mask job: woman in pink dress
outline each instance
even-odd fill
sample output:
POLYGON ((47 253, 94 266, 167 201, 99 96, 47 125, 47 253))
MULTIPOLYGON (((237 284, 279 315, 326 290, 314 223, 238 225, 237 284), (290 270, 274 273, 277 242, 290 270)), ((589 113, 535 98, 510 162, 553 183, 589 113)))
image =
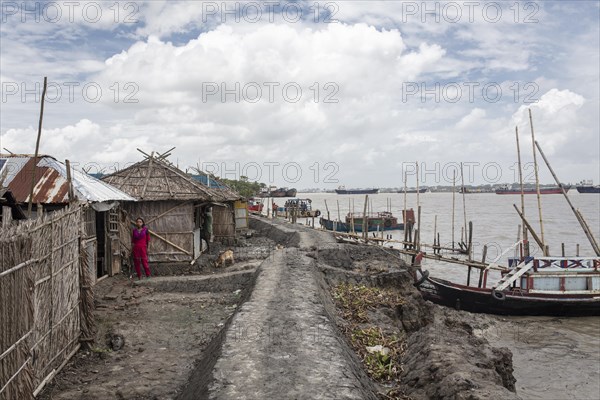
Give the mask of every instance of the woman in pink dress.
POLYGON ((145 225, 143 218, 137 218, 136 223, 136 228, 133 229, 132 236, 132 251, 134 262, 134 266, 139 280, 142 276, 141 271, 141 265, 143 265, 144 271, 147 278, 150 278, 150 271, 148 261, 147 251, 150 239, 150 235, 148 229, 145 225))

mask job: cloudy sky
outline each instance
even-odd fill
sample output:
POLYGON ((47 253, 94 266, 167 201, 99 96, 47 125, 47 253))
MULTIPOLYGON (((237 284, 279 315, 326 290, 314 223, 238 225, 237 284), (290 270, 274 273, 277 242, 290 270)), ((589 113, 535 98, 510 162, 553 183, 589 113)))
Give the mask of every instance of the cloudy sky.
MULTIPOLYGON (((0 79, 2 86, 0 146, 18 154, 34 152, 43 76, 49 79, 40 152, 96 170, 110 171, 141 159, 138 150, 163 152, 175 147, 170 159, 184 169, 193 165, 231 179, 243 174, 269 184, 300 187, 402 187, 403 170, 414 184, 414 162, 420 162, 422 185, 451 184, 453 169, 464 162, 466 183, 499 183, 516 181, 515 127, 520 128, 524 162, 532 161, 528 108, 532 111, 536 136, 563 182, 585 179, 600 181, 599 87, 600 7, 598 1, 529 2, 309 1, 236 2, 164 1, 134 2, 2 2, 0 79)), ((543 168, 542 181, 550 183, 552 178, 543 168)), ((531 167, 525 177, 532 182, 531 167)))

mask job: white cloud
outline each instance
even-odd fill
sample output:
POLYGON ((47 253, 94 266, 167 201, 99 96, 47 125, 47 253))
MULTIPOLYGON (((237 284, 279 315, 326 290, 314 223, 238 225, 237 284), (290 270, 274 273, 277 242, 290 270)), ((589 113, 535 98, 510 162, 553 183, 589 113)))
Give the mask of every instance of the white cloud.
MULTIPOLYGON (((294 161, 302 163, 306 177, 312 164, 333 161, 340 166, 339 176, 350 186, 384 185, 398 177, 396 168, 403 160, 433 162, 490 161, 506 164, 515 159, 514 124, 519 124, 526 147, 528 125, 523 118, 524 84, 529 81, 537 83, 539 102, 532 105, 538 138, 548 154, 559 160, 565 175, 580 179, 581 169, 598 170, 598 80, 598 21, 590 20, 589 13, 569 5, 541 5, 538 24, 515 24, 510 14, 496 25, 477 17, 473 23, 421 22, 419 15, 403 23, 402 2, 343 2, 336 17, 343 23, 327 24, 307 20, 289 25, 278 18, 276 23, 228 23, 217 26, 202 21, 201 4, 193 2, 139 2, 139 23, 112 25, 106 21, 90 26, 78 24, 60 26, 6 24, 2 25, 2 81, 37 80, 46 73, 52 80, 98 81, 104 91, 99 103, 77 100, 46 104, 42 151, 63 158, 74 158, 108 164, 140 159, 136 149, 165 150, 175 145, 180 165, 195 165, 200 161, 233 162, 294 161), (407 101, 402 97, 403 82, 425 82, 430 89, 437 82, 498 82, 504 94, 499 103, 482 101, 479 89, 472 103, 464 95, 459 102, 421 100, 419 93, 407 101), (263 89, 261 102, 235 101, 230 94, 224 104, 218 94, 203 100, 202 91, 209 82, 224 83, 228 89, 255 82, 263 89), (105 54, 78 45, 87 39, 101 47, 108 43, 106 32, 113 32, 120 44, 105 54), (292 82, 299 84, 303 95, 297 103, 286 102, 282 95, 282 85, 292 82), (124 103, 124 83, 137 84, 136 103, 124 103), (277 82, 274 101, 269 103, 266 82, 277 82), (47 49, 37 42, 41 38, 51 39, 56 48, 47 49), (111 88, 119 82, 119 102, 115 102, 111 88), (514 82, 520 82, 520 94, 513 100, 514 82), (565 15, 585 22, 575 27, 565 15), (329 93, 338 103, 322 102, 329 93), (320 102, 313 102, 317 81, 320 102)), ((14 96, 2 104, 1 146, 14 151, 32 152, 39 104, 14 96)), ((297 186, 326 186, 310 180, 297 186)))

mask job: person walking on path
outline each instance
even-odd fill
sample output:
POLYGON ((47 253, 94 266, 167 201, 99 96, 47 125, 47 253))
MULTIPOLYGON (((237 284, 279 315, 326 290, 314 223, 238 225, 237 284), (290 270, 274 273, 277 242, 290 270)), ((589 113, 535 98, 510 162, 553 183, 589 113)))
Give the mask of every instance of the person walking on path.
POLYGON ((148 263, 148 258, 147 251, 150 240, 150 235, 143 219, 138 217, 136 220, 136 228, 133 229, 132 236, 132 253, 134 261, 134 266, 139 280, 142 276, 141 271, 141 266, 143 265, 145 275, 148 279, 150 276, 150 271, 148 263))

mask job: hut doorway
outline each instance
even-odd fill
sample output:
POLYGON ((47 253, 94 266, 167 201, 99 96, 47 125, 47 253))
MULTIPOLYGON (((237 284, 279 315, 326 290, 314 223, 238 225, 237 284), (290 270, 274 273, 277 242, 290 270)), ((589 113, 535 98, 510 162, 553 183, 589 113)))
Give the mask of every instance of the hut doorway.
POLYGON ((100 278, 103 276, 108 274, 107 267, 107 256, 111 253, 107 251, 106 230, 106 218, 107 212, 95 212, 96 220, 96 232, 97 246, 96 269, 96 277, 100 278))

